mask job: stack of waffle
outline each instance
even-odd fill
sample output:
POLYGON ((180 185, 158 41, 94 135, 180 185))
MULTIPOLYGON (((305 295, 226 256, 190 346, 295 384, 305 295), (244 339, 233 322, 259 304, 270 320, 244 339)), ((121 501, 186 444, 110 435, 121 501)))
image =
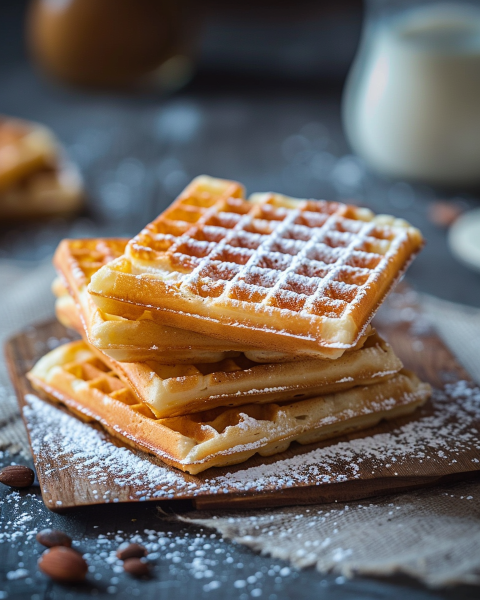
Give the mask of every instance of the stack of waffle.
POLYGON ((76 167, 67 160, 61 146, 51 131, 42 125, 8 117, 0 116, 0 219, 20 219, 71 213, 81 208, 83 192, 81 179, 76 167))
POLYGON ((266 456, 286 450, 293 440, 304 445, 372 426, 382 420, 409 414, 427 400, 431 388, 406 369, 390 347, 369 324, 377 308, 423 244, 420 232, 401 219, 374 215, 368 210, 333 202, 298 200, 275 194, 256 194, 245 200, 243 187, 234 182, 202 177, 195 179, 171 206, 132 240, 114 239, 63 240, 53 258, 59 277, 54 283, 57 316, 63 324, 78 331, 84 340, 63 345, 43 357, 28 375, 33 385, 83 418, 101 423, 111 434, 193 475, 210 467, 237 464, 257 453, 266 456))

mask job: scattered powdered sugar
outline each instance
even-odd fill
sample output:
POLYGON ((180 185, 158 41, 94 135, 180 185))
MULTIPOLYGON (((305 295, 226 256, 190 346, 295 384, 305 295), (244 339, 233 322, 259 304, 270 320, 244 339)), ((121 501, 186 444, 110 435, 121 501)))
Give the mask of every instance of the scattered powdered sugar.
MULTIPOLYGON (((79 477, 83 477, 99 490, 103 487, 108 488, 109 478, 113 476, 114 483, 121 488, 133 486, 143 489, 140 500, 155 497, 172 497, 171 489, 186 487, 187 483, 180 472, 156 465, 138 456, 126 448, 116 446, 107 440, 104 434, 34 396, 30 394, 26 395, 27 405, 23 408, 28 429, 36 432, 32 437, 32 449, 35 455, 45 455, 46 451, 58 461, 51 470, 45 469, 46 476, 57 469, 75 469, 79 477), (66 466, 57 466, 64 461, 66 466)), ((103 502, 119 501, 114 494, 108 493, 103 502)))
POLYGON ((66 529, 73 539, 72 547, 83 555, 89 566, 87 577, 90 595, 107 594, 113 597, 123 592, 123 596, 131 598, 150 593, 153 585, 159 595, 173 596, 188 577, 195 580, 201 591, 210 592, 217 590, 226 595, 239 587, 254 597, 261 596, 265 588, 274 589, 278 586, 292 583, 298 576, 298 572, 277 561, 262 559, 246 551, 233 547, 217 534, 180 523, 170 517, 165 520, 162 510, 155 516, 150 527, 132 530, 129 522, 107 529, 100 516, 97 522, 92 514, 86 532, 83 526, 76 528, 75 521, 52 513, 46 509, 39 495, 8 490, 0 500, 2 507, 0 515, 0 544, 8 546, 8 566, 4 571, 5 582, 11 582, 9 593, 0 591, 0 598, 14 598, 21 590, 34 600, 40 600, 41 595, 36 593, 40 582, 47 579, 38 572, 37 559, 46 548, 35 542, 35 535, 41 530, 47 528, 66 529), (143 544, 147 551, 147 559, 152 568, 153 579, 151 583, 134 580, 124 572, 123 563, 116 555, 117 549, 123 542, 143 544), (35 527, 28 527, 23 517, 27 514, 34 515, 35 527), (99 526, 94 522, 102 524, 104 533, 97 533, 99 526))
POLYGON ((289 389, 289 386, 278 386, 274 387, 267 387, 259 389, 253 388, 249 390, 244 391, 240 390, 232 394, 222 394, 212 395, 211 398, 216 398, 229 397, 233 395, 237 396, 252 395, 256 395, 268 393, 275 393, 285 391, 289 389))
MULTIPOLYGON (((439 459, 451 464, 459 460, 462 455, 468 453, 480 455, 480 438, 474 423, 478 424, 480 417, 480 390, 461 381, 446 387, 446 393, 435 391, 433 402, 436 409, 434 413, 411 421, 392 432, 338 443, 268 465, 263 465, 237 471, 209 481, 218 493, 224 488, 240 490, 270 490, 282 487, 292 487, 314 480, 319 484, 340 482, 360 478, 364 472, 365 463, 371 464, 375 472, 387 470, 397 475, 404 469, 408 476, 408 465, 414 457, 424 465, 426 470, 438 463, 439 459)), ((472 457, 469 461, 474 464, 476 459, 472 457)))
MULTIPOLYGON (((43 505, 42 499, 32 494, 22 494, 18 491, 12 490, 0 501, 0 505, 4 505, 6 510, 8 505, 12 505, 14 517, 7 522, 1 522, 0 539, 0 544, 4 543, 13 544, 19 541, 25 541, 27 544, 32 542, 38 532, 38 528, 32 524, 33 516, 43 505)), ((47 520, 45 527, 51 526, 51 521, 47 520)), ((12 579, 20 577, 11 576, 12 579)), ((2 513, 8 510, 2 511, 2 513)))
MULTIPOLYGON (((375 373, 374 373, 369 377, 372 379, 383 377, 386 377, 390 375, 392 376, 396 374, 398 372, 395 370, 385 370, 383 371, 379 371, 375 373)), ((349 378, 345 378, 346 381, 349 378)), ((336 383, 340 383, 342 381, 340 381, 336 383)))
MULTIPOLYGON (((304 453, 282 460, 270 458, 260 465, 247 467, 240 465, 229 471, 213 469, 197 476, 186 475, 173 468, 145 460, 144 455, 113 445, 104 434, 32 395, 28 395, 24 414, 32 439, 34 453, 51 464, 50 475, 57 469, 70 469, 73 478, 87 481, 97 502, 183 498, 191 498, 199 495, 246 492, 257 492, 297 486, 336 483, 365 477, 365 471, 384 476, 409 475, 413 458, 416 465, 420 463, 425 473, 438 471, 438 462, 465 471, 477 469, 480 458, 480 441, 477 428, 480 421, 480 390, 461 380, 446 386, 445 391, 435 391, 432 400, 433 410, 423 409, 409 421, 390 432, 330 444, 325 447, 308 451, 308 446, 304 446, 304 453)), ((48 489, 43 492, 48 497, 48 489)))

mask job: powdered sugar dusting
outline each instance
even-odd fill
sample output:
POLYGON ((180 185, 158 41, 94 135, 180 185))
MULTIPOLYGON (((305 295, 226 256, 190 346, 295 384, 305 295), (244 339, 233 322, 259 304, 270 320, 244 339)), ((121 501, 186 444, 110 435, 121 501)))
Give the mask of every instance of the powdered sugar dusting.
POLYGON ((424 409, 409 421, 390 432, 334 443, 309 451, 304 446, 304 453, 282 460, 271 458, 256 466, 239 466, 229 469, 212 469, 198 476, 186 475, 175 469, 145 460, 142 455, 113 445, 104 434, 32 395, 28 395, 24 415, 31 434, 34 453, 49 459, 52 464, 50 475, 56 470, 69 468, 75 478, 85 479, 95 491, 94 499, 99 502, 107 502, 180 498, 192 498, 199 495, 270 491, 289 487, 335 483, 362 478, 371 472, 371 477, 388 477, 412 474, 412 469, 421 468, 424 474, 438 472, 439 462, 455 471, 477 470, 480 463, 480 390, 463 381, 446 386, 445 392, 436 390, 432 399, 433 410, 424 409))
MULTIPOLYGON (((89 426, 43 401, 31 394, 26 396, 27 403, 23 411, 29 431, 36 431, 31 437, 34 455, 43 455, 48 448, 48 453, 57 457, 58 461, 46 475, 50 474, 60 469, 74 469, 79 477, 83 478, 96 489, 109 488, 109 478, 113 477, 113 482, 118 488, 135 487, 143 490, 136 498, 132 495, 131 499, 172 498, 172 487, 178 490, 188 486, 181 473, 163 466, 158 466, 138 456, 128 449, 116 446, 107 440, 105 434, 89 426), (58 467, 62 462, 66 462, 64 466, 58 467)), ((119 501, 115 494, 109 493, 103 499, 104 503, 119 501)))
MULTIPOLYGON (((272 465, 255 467, 226 475, 215 481, 219 492, 222 487, 263 490, 294 486, 314 479, 321 483, 332 483, 361 478, 363 470, 362 464, 368 461, 375 465, 375 470, 392 469, 396 475, 415 458, 427 468, 434 465, 440 459, 451 463, 460 460, 461 455, 468 452, 480 455, 480 441, 477 428, 472 425, 480 423, 480 389, 469 387, 468 382, 461 381, 446 387, 446 394, 436 390, 433 400, 436 410, 432 415, 413 420, 392 432, 335 444, 284 460, 278 461, 272 465)), ((478 458, 474 457, 469 459, 473 465, 478 458)))

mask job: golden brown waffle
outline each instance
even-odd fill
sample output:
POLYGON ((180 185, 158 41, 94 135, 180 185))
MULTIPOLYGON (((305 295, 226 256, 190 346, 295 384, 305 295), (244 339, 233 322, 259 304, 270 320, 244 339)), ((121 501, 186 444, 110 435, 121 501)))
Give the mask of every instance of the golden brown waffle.
POLYGON ((316 396, 339 392, 360 385, 370 385, 388 379, 404 367, 389 345, 375 333, 366 342, 362 349, 346 353, 336 361, 326 360, 309 360, 278 364, 259 364, 249 360, 243 355, 209 364, 196 363, 180 365, 163 365, 155 362, 141 363, 122 363, 107 359, 107 363, 134 392, 141 401, 148 405, 157 418, 163 418, 188 414, 212 409, 221 406, 228 407, 239 406, 246 403, 261 404, 277 402, 295 401, 316 396))
MULTIPOLYGON (((284 362, 298 359, 305 360, 305 355, 291 355, 279 352, 266 352, 233 342, 228 342, 197 333, 160 324, 151 319, 150 311, 144 311, 138 318, 131 320, 107 314, 97 308, 87 291, 87 287, 93 274, 101 267, 123 254, 127 241, 123 239, 84 239, 70 240, 66 239, 61 242, 54 256, 54 265, 61 275, 64 285, 54 282, 53 291, 60 299, 57 304, 57 314, 62 323, 75 329, 87 338, 88 342, 116 360, 129 362, 146 361, 152 360, 169 364, 200 362, 217 362, 232 356, 238 356, 239 351, 245 351, 249 359, 258 362, 284 362), (64 297, 67 292, 75 299, 76 307, 64 297)), ((315 358, 330 358, 331 353, 328 349, 324 352, 309 352, 315 358)), ((361 339, 359 346, 364 343, 361 339)))
POLYGON ((104 266, 92 278, 89 289, 99 307, 106 312, 131 319, 136 318, 148 309, 156 321, 226 339, 276 351, 296 353, 302 350, 328 348, 337 352, 336 358, 355 345, 388 291, 399 278, 423 243, 421 233, 404 221, 390 216, 376 216, 369 210, 334 202, 298 200, 275 194, 256 194, 248 201, 242 198, 243 188, 235 182, 200 177, 195 179, 172 205, 128 244, 124 256, 104 266))
POLYGON ((82 201, 82 185, 80 176, 76 168, 64 159, 61 148, 54 136, 48 129, 38 124, 0 116, 0 217, 7 219, 69 213, 78 209, 82 201))
POLYGON ((134 393, 101 361, 92 355, 82 342, 73 342, 55 349, 40 360, 28 375, 33 385, 54 400, 63 404, 87 421, 97 421, 112 434, 136 448, 143 450, 184 471, 195 474, 214 466, 232 465, 245 461, 256 453, 267 456, 286 450, 292 441, 308 444, 372 426, 382 420, 409 414, 426 401, 431 393, 430 386, 421 382, 411 373, 404 371, 379 384, 353 388, 347 391, 287 404, 244 405, 236 408, 218 408, 188 416, 157 419, 144 403, 139 403, 134 393))
MULTIPOLYGON (((374 332, 361 349, 348 352, 335 361, 327 360, 302 360, 294 362, 260 364, 249 359, 244 353, 217 353, 218 359, 214 360, 215 353, 200 352, 187 364, 184 354, 172 352, 166 361, 130 362, 118 362, 86 342, 87 346, 114 370, 136 394, 140 401, 147 403, 158 418, 181 415, 221 406, 237 406, 245 402, 260 403, 294 400, 378 382, 391 376, 402 368, 402 364, 389 346, 374 332), (178 361, 172 364, 177 357, 178 361)), ((73 300, 68 294, 59 296, 56 303, 56 314, 61 323, 82 333, 83 327, 73 300)), ((54 287, 59 294, 62 288, 57 279, 54 287)))

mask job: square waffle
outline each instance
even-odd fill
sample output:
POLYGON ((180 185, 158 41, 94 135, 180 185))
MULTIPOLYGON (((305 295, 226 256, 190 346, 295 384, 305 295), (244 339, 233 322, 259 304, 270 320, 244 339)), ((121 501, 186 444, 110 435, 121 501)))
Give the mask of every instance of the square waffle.
POLYGON ((331 349, 333 359, 355 345, 387 293, 399 278, 423 243, 421 233, 404 221, 390 216, 376 216, 369 210, 335 202, 298 200, 275 194, 256 194, 248 201, 243 198, 243 188, 237 183, 202 176, 194 180, 170 207, 127 244, 125 255, 104 266, 92 277, 89 290, 98 306, 107 313, 133 319, 148 310, 157 322, 275 351, 295 353, 306 350, 331 349))
POLYGON ((61 147, 53 135, 47 128, 35 123, 0 116, 0 218, 18 218, 71 212, 79 208, 82 198, 82 183, 77 169, 62 156, 61 147))
POLYGON ((188 364, 166 365, 157 362, 137 363, 116 362, 104 356, 99 356, 132 390, 141 401, 148 405, 157 418, 173 417, 211 409, 221 406, 226 407, 239 406, 246 403, 261 404, 276 402, 297 401, 307 398, 337 392, 361 385, 370 385, 388 379, 401 370, 403 366, 389 345, 375 333, 369 337, 361 349, 346 353, 337 360, 312 360, 275 364, 258 364, 241 355, 210 364, 195 362, 188 364))
POLYGON ((219 408, 186 416, 158 419, 144 403, 139 403, 136 396, 107 365, 100 360, 81 342, 73 342, 55 349, 40 360, 28 375, 34 387, 42 391, 55 401, 63 404, 85 420, 98 422, 114 436, 139 449, 143 450, 184 471, 195 474, 214 466, 233 465, 244 461, 257 453, 266 457, 286 450, 292 441, 308 444, 372 426, 384 419, 394 418, 411 413, 429 398, 430 386, 421 382, 411 373, 404 371, 385 381, 374 385, 356 387, 347 391, 286 404, 245 405, 234 408, 219 408))
MULTIPOLYGON (((63 240, 56 250, 53 261, 62 280, 56 280, 52 286, 54 294, 58 297, 56 305, 57 316, 63 324, 76 330, 91 344, 116 360, 130 362, 151 360, 169 364, 200 362, 204 363, 218 362, 227 358, 239 355, 239 351, 244 351, 249 359, 255 362, 282 362, 294 360, 305 360, 305 355, 290 355, 285 353, 264 351, 251 348, 246 345, 214 338, 194 332, 190 332, 158 323, 152 319, 150 311, 146 310, 135 319, 131 320, 105 313, 97 308, 87 290, 91 277, 103 266, 123 254, 127 239, 89 239, 63 240)), ((331 353, 327 350, 323 353, 311 352, 312 356, 318 358, 329 358, 331 353)))

